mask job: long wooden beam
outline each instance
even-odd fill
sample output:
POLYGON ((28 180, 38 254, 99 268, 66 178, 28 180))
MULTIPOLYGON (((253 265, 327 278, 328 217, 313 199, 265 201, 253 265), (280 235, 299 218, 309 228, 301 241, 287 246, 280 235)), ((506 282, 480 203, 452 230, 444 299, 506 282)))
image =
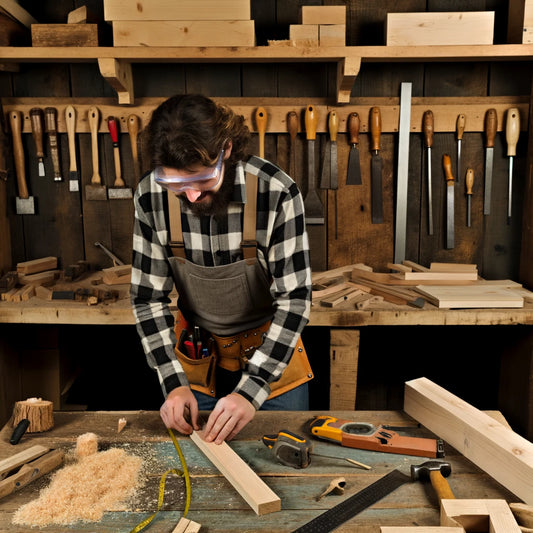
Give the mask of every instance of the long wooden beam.
POLYGON ((533 504, 533 444, 510 429, 428 379, 423 377, 405 383, 404 411, 456 449, 475 464, 528 504, 533 504))
POLYGON ((281 500, 239 456, 225 442, 219 445, 212 442, 209 443, 202 439, 201 432, 192 432, 191 439, 196 445, 226 478, 258 515, 262 515, 281 510, 281 500))

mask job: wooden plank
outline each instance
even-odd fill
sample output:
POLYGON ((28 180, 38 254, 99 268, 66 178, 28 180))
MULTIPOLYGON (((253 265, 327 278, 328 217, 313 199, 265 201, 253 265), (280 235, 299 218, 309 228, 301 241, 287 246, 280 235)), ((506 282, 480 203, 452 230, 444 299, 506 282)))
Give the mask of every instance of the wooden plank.
POLYGON ((497 500, 491 499, 449 499, 447 500, 441 500, 441 525, 446 526, 463 526, 469 531, 479 531, 480 526, 485 531, 485 525, 488 520, 489 526, 488 530, 492 533, 520 533, 521 530, 518 525, 507 502, 502 499, 497 500))
POLYGON ((319 46, 319 29, 318 24, 294 24, 289 26, 289 37, 293 46, 319 46))
POLYGON ((360 335, 359 329, 349 329, 351 330, 333 328, 331 331, 330 352, 330 387, 329 410, 351 410, 355 409, 356 398, 360 335))
POLYGON ((98 26, 95 24, 33 24, 31 28, 32 42, 32 46, 99 46, 99 41, 98 26))
POLYGON ((20 6, 18 1, 14 0, 0 0, 0 7, 13 18, 29 28, 33 24, 37 23, 36 19, 22 7, 20 6))
POLYGON ((477 274, 477 264, 446 263, 432 262, 430 265, 430 271, 447 272, 471 272, 475 271, 477 274))
POLYGON ((319 46, 345 46, 346 42, 346 26, 343 24, 319 24, 319 46))
POLYGON ((173 0, 104 0, 104 18, 108 21, 131 20, 160 20, 163 14, 166 20, 251 20, 251 9, 250 0, 181 0, 177 2, 173 0))
POLYGON ((114 21, 113 26, 113 38, 114 46, 157 46, 177 46, 192 47, 196 46, 205 47, 229 46, 233 47, 242 46, 255 46, 255 29, 253 21, 243 20, 204 21, 200 20, 179 21, 167 20, 157 21, 114 21))
POLYGON ((488 285, 452 286, 437 286, 426 285, 415 287, 416 291, 420 293, 436 306, 440 308, 475 308, 479 307, 510 308, 520 308, 524 306, 524 298, 513 289, 499 288, 488 285))
POLYGON ((3 479, 8 473, 16 468, 41 456, 50 451, 50 448, 40 445, 35 445, 27 449, 17 453, 8 458, 4 459, 0 461, 0 479, 3 479))
POLYGON ((380 533, 465 533, 465 529, 463 527, 459 527, 425 526, 397 526, 384 526, 380 528, 380 533))
POLYGON ((336 5, 317 6, 307 5, 301 6, 299 22, 303 24, 340 25, 346 25, 346 6, 336 5))
POLYGON ((410 13, 388 13, 386 23, 386 46, 457 45, 472 45, 493 44, 494 28, 494 12, 488 11, 470 12, 456 12, 440 13, 436 12, 410 13))
POLYGON ((405 383, 404 411, 456 449, 528 504, 533 504, 533 444, 502 424, 496 422, 489 416, 426 378, 422 377, 405 383))
POLYGON ((49 256, 50 257, 45 257, 28 261, 22 262, 17 263, 17 272, 20 274, 33 274, 43 272, 49 270, 56 269, 58 262, 57 257, 49 256))
POLYGON ((406 272, 398 274, 392 274, 391 277, 400 279, 411 280, 429 281, 433 280, 450 281, 477 281, 478 277, 477 270, 474 272, 469 271, 463 272, 458 271, 440 272, 406 272))
POLYGON ((212 442, 208 443, 203 440, 201 433, 193 431, 191 435, 191 439, 196 445, 219 470, 253 509, 257 515, 263 515, 281 510, 281 500, 261 479, 229 446, 225 441, 219 445, 212 442))

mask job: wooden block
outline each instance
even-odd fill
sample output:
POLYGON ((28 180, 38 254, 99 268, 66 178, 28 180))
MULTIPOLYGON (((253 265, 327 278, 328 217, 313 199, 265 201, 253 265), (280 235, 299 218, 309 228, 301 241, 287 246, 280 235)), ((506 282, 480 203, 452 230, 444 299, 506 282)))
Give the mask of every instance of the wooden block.
POLYGON ((443 263, 433 262, 430 265, 430 271, 445 272, 477 272, 477 265, 475 264, 448 263, 443 263))
POLYGON ((19 289, 15 287, 9 290, 10 291, 2 292, 0 295, 2 301, 11 301, 12 296, 18 292, 20 290, 19 289))
POLYGON ((359 296, 365 294, 364 292, 358 289, 349 286, 328 296, 324 297, 320 300, 320 305, 324 307, 335 307, 340 304, 349 302, 353 300, 359 296))
POLYGON ((415 290, 422 295, 434 305, 440 308, 519 308, 524 307, 524 298, 513 289, 500 288, 486 285, 452 286, 437 286, 426 285, 422 286, 416 286, 415 290))
POLYGON ((165 20, 211 20, 215 21, 228 20, 251 20, 251 9, 250 0, 179 0, 179 3, 175 0, 104 0, 104 17, 107 21, 130 20, 160 20, 164 14, 165 20))
POLYGON ((330 393, 329 410, 355 410, 357 382, 360 333, 359 329, 339 329, 331 328, 330 357, 330 393))
POLYGON ((57 269, 57 257, 51 256, 19 263, 17 265, 17 272, 20 274, 32 274, 42 272, 48 270, 57 269))
POLYGON ((94 47, 99 45, 98 24, 33 24, 31 28, 32 42, 32 46, 38 47, 59 46, 94 47))
POLYGON ((387 263, 387 268, 394 271, 401 272, 412 272, 412 267, 406 265, 400 264, 391 263, 387 263))
POLYGON ((319 46, 346 46, 346 26, 343 24, 319 24, 319 46))
POLYGON ((208 443, 203 440, 200 432, 193 431, 190 438, 214 465, 220 471, 239 493, 255 512, 258 516, 281 510, 281 500, 261 479, 230 447, 225 441, 219 445, 212 442, 208 443))
POLYGON ((528 44, 533 42, 533 0, 509 0, 508 21, 507 42, 519 44, 519 43, 528 44))
POLYGON ((303 6, 301 6, 300 15, 300 24, 317 24, 340 25, 346 25, 346 5, 332 6, 303 6))
POLYGON ((294 46, 319 46, 319 33, 318 24, 301 24, 297 25, 289 25, 289 37, 294 46))
POLYGON ((422 272, 426 272, 430 270, 426 267, 415 262, 407 260, 405 260, 401 262, 403 263, 402 264, 409 267, 414 271, 422 272))
POLYGON ((433 280, 456 281, 477 281, 478 277, 477 271, 457 272, 432 272, 406 272, 398 274, 392 274, 391 277, 408 280, 412 280, 429 281, 433 280))
POLYGON ((489 531, 492 533, 520 533, 520 529, 506 501, 502 499, 443 499, 441 502, 441 525, 446 526, 459 526, 463 527, 468 531, 489 531))
POLYGON ((162 21, 114 21, 113 26, 113 36, 114 46, 190 46, 194 47, 203 46, 255 46, 255 32, 254 21, 233 20, 229 21, 204 21, 200 20, 182 21, 166 20, 162 21))
POLYGON ((131 265, 119 265, 119 266, 103 269, 103 282, 108 285, 122 284, 131 282, 131 265))
POLYGON ((51 270, 47 271, 28 275, 23 274, 19 274, 18 278, 18 282, 23 285, 28 284, 38 285, 49 286, 53 285, 60 276, 60 270, 51 270))
POLYGON ((438 45, 458 45, 493 44, 494 28, 494 11, 481 11, 479 12, 432 12, 410 13, 388 13, 386 25, 386 46, 415 46, 438 45))
POLYGON ((27 301, 34 296, 35 296, 35 286, 31 284, 27 284, 23 289, 21 289, 20 295, 21 301, 27 301))
POLYGON ((67 16, 67 24, 76 24, 95 23, 99 22, 98 18, 95 13, 87 9, 87 6, 84 5, 80 7, 69 12, 67 16))
POLYGON ((35 289, 36 296, 41 299, 47 300, 51 300, 52 298, 52 291, 43 286, 36 286, 35 289))
POLYGON ((405 412, 456 449, 522 500, 529 505, 533 505, 533 444, 494 419, 426 378, 422 377, 405 383, 404 408, 405 412))
POLYGON ((172 533, 195 533, 199 532, 201 528, 201 524, 198 523, 183 517, 182 517, 176 526, 172 533))

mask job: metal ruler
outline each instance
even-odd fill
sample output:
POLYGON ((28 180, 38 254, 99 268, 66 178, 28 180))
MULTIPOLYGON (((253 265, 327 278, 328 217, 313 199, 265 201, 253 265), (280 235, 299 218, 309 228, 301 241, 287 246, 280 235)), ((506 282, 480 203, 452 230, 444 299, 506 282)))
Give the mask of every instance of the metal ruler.
POLYGON ((410 129, 411 123, 411 103, 412 83, 404 81, 401 85, 399 127, 398 164, 396 206, 395 235, 394 258, 394 263, 398 264, 405 260, 406 248, 408 185, 409 142, 410 129))
POLYGON ((411 480, 410 476, 404 474, 398 470, 394 470, 359 492, 348 498, 336 506, 330 509, 296 530, 292 533, 325 533, 333 530, 354 516, 375 503, 405 483, 411 480))

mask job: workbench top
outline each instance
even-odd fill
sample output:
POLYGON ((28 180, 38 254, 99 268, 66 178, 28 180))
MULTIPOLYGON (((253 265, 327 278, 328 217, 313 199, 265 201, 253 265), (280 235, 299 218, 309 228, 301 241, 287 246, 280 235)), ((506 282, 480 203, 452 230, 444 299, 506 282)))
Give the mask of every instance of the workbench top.
MULTIPOLYGON (((197 448, 189 438, 176 433, 191 475, 192 491, 191 506, 187 518, 199 523, 206 532, 230 532, 253 531, 271 533, 292 531, 356 493, 396 468, 409 475, 410 464, 420 464, 429 459, 417 457, 344 448, 333 443, 312 439, 315 453, 348 457, 373 467, 370 471, 354 467, 344 462, 315 457, 307 469, 295 469, 279 464, 259 439, 265 434, 275 434, 283 428, 306 435, 307 422, 316 415, 326 414, 355 421, 406 428, 397 432, 410 436, 434 437, 402 411, 260 412, 230 445, 281 499, 281 512, 257 516, 229 483, 197 448), (333 479, 341 476, 346 480, 345 495, 328 495, 316 502, 316 497, 324 491, 333 479)), ((55 412, 53 429, 42 434, 25 434, 17 446, 8 444, 12 429, 8 424, 0 431, 0 460, 37 444, 67 451, 73 449, 78 436, 89 431, 98 434, 101 450, 113 447, 123 448, 129 453, 141 456, 145 462, 146 482, 126 510, 109 512, 98 523, 78 523, 68 527, 48 527, 40 530, 57 533, 83 531, 116 533, 128 532, 156 510, 159 478, 169 468, 180 468, 180 463, 169 436, 157 412, 55 412), (127 425, 121 433, 117 433, 117 424, 120 417, 127 418, 127 425)), ((412 482, 402 486, 340 527, 335 531, 379 533, 381 526, 439 526, 439 503, 431 487, 427 482, 412 482)), ((503 498, 509 502, 520 500, 449 446, 445 445, 446 459, 453 469, 448 481, 457 498, 503 498)), ((170 476, 167 482, 167 491, 163 509, 146 529, 152 533, 171 533, 181 517, 185 502, 184 479, 170 476)), ((40 489, 48 485, 49 474, 0 501, 0 532, 29 531, 11 524, 13 514, 20 506, 37 497, 40 489)), ((490 412, 495 418, 502 419, 499 412, 490 412)))

